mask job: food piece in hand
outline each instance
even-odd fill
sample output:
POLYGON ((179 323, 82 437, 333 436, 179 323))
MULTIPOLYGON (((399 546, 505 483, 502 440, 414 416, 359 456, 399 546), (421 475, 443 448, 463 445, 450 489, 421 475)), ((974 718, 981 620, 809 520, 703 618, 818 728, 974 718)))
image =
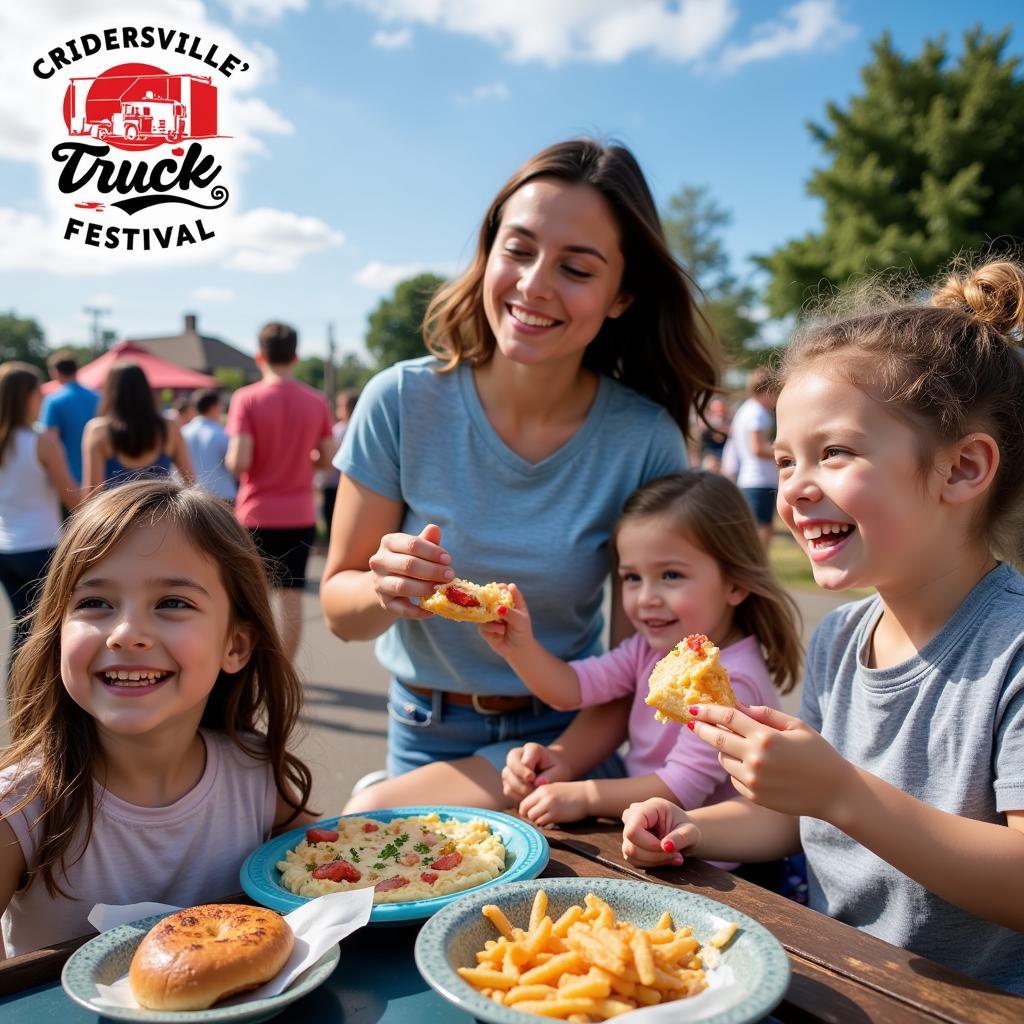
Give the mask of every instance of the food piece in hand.
POLYGON ((482 586, 457 577, 448 583, 438 584, 430 596, 420 601, 420 607, 448 619, 458 621, 482 623, 500 620, 499 607, 514 607, 513 597, 506 584, 492 582, 482 586))
POLYGON ((672 720, 679 722, 693 721, 688 710, 691 705, 713 703, 734 708, 737 703, 727 672, 719 660, 719 649, 703 634, 695 634, 684 639, 655 665, 649 680, 649 693, 644 702, 656 709, 655 718, 663 723, 672 720))
POLYGON ((129 983, 136 1001, 146 1009, 181 1011, 206 1009, 222 999, 259 986, 274 978, 288 961, 294 942, 292 930, 279 914, 261 907, 232 904, 210 904, 186 909, 170 915, 153 926, 136 949, 129 971, 129 983))

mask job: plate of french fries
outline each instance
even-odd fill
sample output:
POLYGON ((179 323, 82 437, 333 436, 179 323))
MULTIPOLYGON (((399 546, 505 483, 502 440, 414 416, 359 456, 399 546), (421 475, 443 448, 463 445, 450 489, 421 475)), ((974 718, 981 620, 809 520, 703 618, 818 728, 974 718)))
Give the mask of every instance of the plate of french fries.
POLYGON ((790 967, 785 951, 770 932, 747 915, 698 894, 640 880, 570 877, 504 883, 457 899, 426 922, 416 939, 415 960, 422 976, 439 994, 479 1020, 498 1024, 530 1024, 523 1014, 582 1024, 623 1017, 623 1024, 699 1021, 703 1024, 742 1024, 763 1019, 782 998, 789 984, 790 967))

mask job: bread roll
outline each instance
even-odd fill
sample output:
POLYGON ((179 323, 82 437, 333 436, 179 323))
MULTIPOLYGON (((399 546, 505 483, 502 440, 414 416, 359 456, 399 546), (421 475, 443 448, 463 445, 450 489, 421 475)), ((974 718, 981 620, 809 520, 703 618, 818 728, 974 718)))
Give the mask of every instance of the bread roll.
POLYGON ((277 975, 289 958, 295 940, 289 925, 275 912, 261 907, 232 904, 214 904, 189 908, 170 915, 153 926, 137 948, 129 970, 129 981, 134 997, 141 1006, 150 1009, 181 1011, 206 1009, 220 1000, 263 984, 277 975))
POLYGON ((695 634, 684 639, 655 665, 649 680, 649 693, 644 702, 656 709, 655 719, 663 723, 670 721, 684 722, 693 721, 688 712, 689 706, 705 703, 714 703, 735 708, 737 702, 728 674, 719 659, 719 649, 704 634, 695 634))
POLYGON ((514 607, 513 597, 506 584, 492 582, 485 585, 479 585, 463 579, 456 578, 447 583, 437 585, 432 594, 420 601, 420 607, 442 617, 456 621, 481 623, 501 620, 497 609, 502 606, 509 608, 514 607))

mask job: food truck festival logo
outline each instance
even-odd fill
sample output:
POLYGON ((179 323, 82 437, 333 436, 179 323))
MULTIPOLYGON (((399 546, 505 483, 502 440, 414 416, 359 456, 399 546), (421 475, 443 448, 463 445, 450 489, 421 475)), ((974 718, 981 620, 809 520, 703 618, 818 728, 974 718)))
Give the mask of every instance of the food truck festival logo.
POLYGON ((211 212, 225 207, 230 191, 220 179, 223 168, 212 149, 214 140, 229 138, 219 131, 217 75, 227 78, 247 70, 250 64, 189 32, 152 26, 123 26, 85 34, 54 47, 34 60, 32 71, 39 79, 54 80, 71 69, 63 99, 63 121, 69 140, 58 143, 50 152, 60 171, 56 183, 60 193, 75 200, 63 233, 64 240, 98 248, 132 251, 179 248, 216 238, 211 212), (164 50, 169 58, 160 65, 131 61, 114 64, 98 75, 73 74, 77 62, 97 54, 131 49, 164 50), (108 223, 112 219, 132 218, 156 208, 162 224, 108 223), (201 63, 203 68, 183 64, 179 56, 201 63))

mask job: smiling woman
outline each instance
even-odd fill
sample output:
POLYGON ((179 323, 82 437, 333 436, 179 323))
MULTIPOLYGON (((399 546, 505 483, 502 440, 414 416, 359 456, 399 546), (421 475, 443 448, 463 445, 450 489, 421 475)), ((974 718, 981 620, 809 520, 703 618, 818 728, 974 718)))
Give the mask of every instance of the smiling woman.
MULTIPOLYGON (((471 267, 435 295, 424 320, 429 356, 397 364, 371 381, 361 398, 336 461, 341 477, 321 595, 327 621, 338 636, 351 640, 378 637, 377 656, 392 675, 387 781, 362 792, 348 810, 437 801, 494 808, 506 806, 499 775, 509 749, 530 738, 545 742, 560 733, 572 716, 541 704, 471 626, 433 617, 418 602, 455 577, 515 581, 530 598, 543 642, 561 657, 588 656, 601 650, 603 588, 610 574, 610 531, 625 498, 643 482, 683 468, 691 413, 702 411, 717 381, 717 352, 693 302, 690 281, 669 253, 644 175, 629 150, 584 139, 557 144, 529 159, 499 191, 484 217, 471 267)), ((606 748, 579 769, 583 775, 617 746, 606 726, 606 748)), ((627 632, 616 604, 612 636, 627 632)))

